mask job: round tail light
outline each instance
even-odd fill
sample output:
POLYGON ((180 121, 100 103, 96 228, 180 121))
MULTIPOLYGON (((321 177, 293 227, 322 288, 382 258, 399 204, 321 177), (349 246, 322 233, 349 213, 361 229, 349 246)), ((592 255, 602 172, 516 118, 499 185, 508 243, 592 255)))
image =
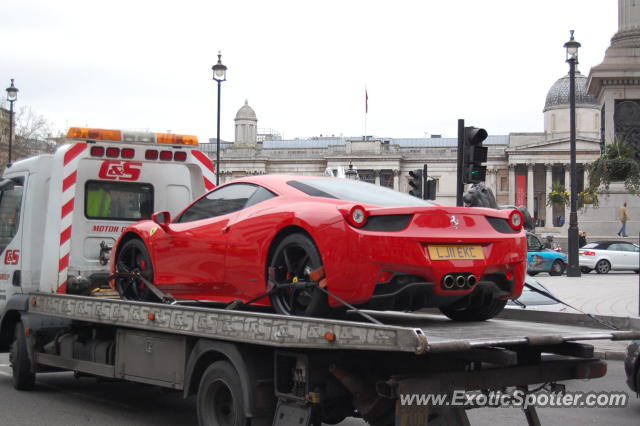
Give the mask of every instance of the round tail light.
POLYGON ((359 205, 356 205, 351 208, 348 213, 347 217, 347 221, 353 226, 358 228, 362 227, 366 224, 368 217, 368 213, 365 208, 359 205))
POLYGON ((508 222, 512 229, 518 231, 522 229, 524 221, 524 217, 522 213, 518 210, 513 210, 510 214, 508 220, 508 222))

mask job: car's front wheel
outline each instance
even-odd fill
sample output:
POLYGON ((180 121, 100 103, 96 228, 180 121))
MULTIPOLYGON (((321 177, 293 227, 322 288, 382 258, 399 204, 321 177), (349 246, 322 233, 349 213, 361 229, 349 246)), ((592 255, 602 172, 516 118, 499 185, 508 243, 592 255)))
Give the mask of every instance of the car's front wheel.
POLYGON ((153 268, 148 250, 145 245, 141 240, 135 238, 126 242, 118 252, 116 260, 116 271, 126 274, 132 274, 129 276, 115 279, 115 286, 122 299, 141 301, 158 301, 143 281, 135 277, 135 273, 143 277, 149 282, 153 282, 153 268))
POLYGON ((441 312, 449 318, 456 321, 484 321, 492 318, 499 314, 504 308, 507 302, 506 300, 498 299, 494 297, 492 293, 488 292, 480 292, 469 296, 468 304, 457 306, 440 308, 441 312))
POLYGON ((275 271, 271 281, 276 287, 276 291, 271 297, 271 303, 277 313, 287 315, 320 316, 327 316, 330 312, 327 295, 313 284, 310 277, 311 273, 323 266, 320 254, 313 241, 303 233, 296 233, 287 236, 276 246, 268 266, 275 271))
POLYGON ((599 261, 598 261, 595 267, 596 272, 599 274, 606 274, 610 271, 611 267, 611 265, 607 260, 603 259, 599 261))
POLYGON ((558 259, 556 259, 552 264, 549 274, 552 276, 560 276, 564 273, 566 265, 565 264, 562 260, 558 259))

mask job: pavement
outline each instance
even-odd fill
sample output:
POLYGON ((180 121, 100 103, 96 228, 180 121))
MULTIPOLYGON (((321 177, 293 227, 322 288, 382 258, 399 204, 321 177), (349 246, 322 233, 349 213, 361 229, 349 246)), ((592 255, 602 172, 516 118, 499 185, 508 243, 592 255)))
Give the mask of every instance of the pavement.
MULTIPOLYGON (((640 275, 630 272, 612 272, 608 274, 600 275, 593 272, 589 274, 584 274, 580 277, 569 277, 565 276, 553 277, 543 272, 534 277, 542 284, 556 297, 581 311, 594 315, 603 322, 610 324, 621 330, 633 330, 640 331, 640 318, 639 314, 640 306, 639 296, 640 290, 640 275)), ((594 320, 574 309, 567 308, 562 312, 558 312, 558 306, 550 305, 546 311, 544 306, 531 310, 518 308, 506 309, 503 318, 527 320, 553 324, 576 325, 590 327, 604 327, 594 320)), ((596 356, 602 359, 622 360, 626 355, 626 351, 629 341, 617 341, 595 340, 584 342, 593 345, 596 356)))

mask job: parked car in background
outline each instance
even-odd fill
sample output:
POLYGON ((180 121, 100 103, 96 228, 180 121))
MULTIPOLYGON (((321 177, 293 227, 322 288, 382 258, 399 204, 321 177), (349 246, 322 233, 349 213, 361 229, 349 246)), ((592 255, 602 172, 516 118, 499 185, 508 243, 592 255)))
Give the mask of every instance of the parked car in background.
POLYGON ((520 308, 530 310, 538 310, 559 312, 563 312, 569 310, 567 306, 552 299, 530 288, 533 287, 536 289, 553 295, 547 288, 534 278, 528 274, 525 276, 525 286, 521 295, 518 299, 509 301, 506 307, 513 308, 520 308))
POLYGON ((545 248, 545 246, 539 237, 532 233, 527 233, 528 257, 528 265, 527 270, 530 275, 535 275, 541 272, 547 272, 553 276, 558 276, 563 274, 566 268, 567 260, 567 256, 563 253, 557 250, 549 248, 545 248))
POLYGON ((588 273, 593 270, 600 274, 605 274, 612 270, 634 270, 637 274, 640 270, 640 248, 638 245, 624 241, 599 241, 590 243, 579 249, 579 265, 583 273, 588 273))
POLYGON ((627 383, 630 389, 640 395, 640 340, 635 340, 627 347, 627 353, 624 364, 627 379, 627 383))

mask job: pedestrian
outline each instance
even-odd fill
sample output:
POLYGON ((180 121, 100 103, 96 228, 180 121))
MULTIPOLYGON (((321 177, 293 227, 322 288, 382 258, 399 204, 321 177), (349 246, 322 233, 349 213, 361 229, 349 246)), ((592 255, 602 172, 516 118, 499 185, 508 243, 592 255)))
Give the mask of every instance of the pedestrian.
POLYGON ((619 219, 621 223, 621 227, 617 235, 620 236, 625 237, 629 237, 626 233, 626 223, 629 217, 628 215, 627 206, 627 202, 624 202, 623 206, 619 208, 619 219))
POLYGON ((586 235, 587 235, 586 231, 581 231, 579 234, 579 247, 583 247, 587 244, 587 240, 586 235))

